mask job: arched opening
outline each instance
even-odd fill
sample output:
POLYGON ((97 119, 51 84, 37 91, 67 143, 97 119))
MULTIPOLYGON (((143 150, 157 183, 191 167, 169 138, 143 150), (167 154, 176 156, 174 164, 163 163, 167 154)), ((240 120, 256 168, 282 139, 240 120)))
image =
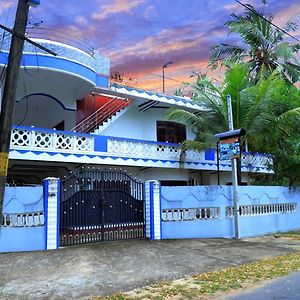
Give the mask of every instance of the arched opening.
POLYGON ((75 124, 76 118, 76 114, 74 110, 66 109, 62 103, 57 99, 49 95, 45 94, 32 94, 27 96, 16 102, 14 110, 13 124, 20 126, 31 126, 50 129, 55 128, 58 130, 69 130, 73 128, 75 124))

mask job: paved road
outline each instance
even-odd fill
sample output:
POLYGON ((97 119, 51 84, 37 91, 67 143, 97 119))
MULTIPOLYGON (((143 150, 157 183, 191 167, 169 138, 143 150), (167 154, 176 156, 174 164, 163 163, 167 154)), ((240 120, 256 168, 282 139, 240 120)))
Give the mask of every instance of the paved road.
POLYGON ((149 241, 145 240, 117 242, 106 244, 94 244, 68 247, 55 251, 0 254, 0 300, 31 299, 86 299, 90 296, 108 294, 120 291, 127 291, 137 287, 142 287, 154 282, 173 279, 240 264, 292 252, 295 248, 300 247, 300 241, 289 241, 270 237, 250 239, 243 241, 216 239, 180 240, 149 241))
POLYGON ((300 300, 300 271, 291 275, 278 279, 272 281, 258 288, 252 289, 244 293, 239 294, 234 296, 224 297, 223 300, 261 300, 259 299, 266 300, 300 300))

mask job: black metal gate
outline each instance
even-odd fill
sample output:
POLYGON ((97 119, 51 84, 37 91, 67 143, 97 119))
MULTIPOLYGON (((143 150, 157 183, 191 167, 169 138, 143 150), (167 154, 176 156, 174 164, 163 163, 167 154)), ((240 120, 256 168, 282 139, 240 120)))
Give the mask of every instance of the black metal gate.
POLYGON ((115 240, 144 238, 145 232, 143 190, 143 183, 134 179, 125 172, 117 171, 105 171, 90 167, 86 167, 76 171, 62 181, 61 188, 60 233, 60 246, 75 244, 98 242, 103 242, 115 240))

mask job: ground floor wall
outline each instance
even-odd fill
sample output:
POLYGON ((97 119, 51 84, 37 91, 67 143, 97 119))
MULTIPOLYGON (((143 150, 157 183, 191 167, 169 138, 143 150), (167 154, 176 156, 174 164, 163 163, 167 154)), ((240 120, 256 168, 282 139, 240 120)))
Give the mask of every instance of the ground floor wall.
MULTIPOLYGON (((154 195, 156 195, 156 203, 152 204, 153 210, 152 215, 159 215, 159 220, 154 231, 160 233, 155 235, 162 239, 185 238, 231 238, 236 237, 234 217, 234 207, 232 193, 232 188, 229 186, 199 186, 177 187, 161 187, 157 181, 152 190, 154 195)), ((238 208, 237 212, 238 226, 238 237, 243 238, 293 230, 300 228, 300 213, 299 209, 300 201, 299 197, 300 193, 300 189, 290 189, 287 187, 278 187, 266 186, 262 187, 252 186, 240 186, 238 189, 238 208)))
MULTIPOLYGON (((150 169, 144 170, 129 168, 124 173, 134 180, 121 181, 120 176, 116 177, 121 186, 125 186, 124 193, 130 191, 129 195, 133 196, 138 195, 144 206, 144 216, 146 237, 152 239, 203 238, 236 238, 236 228, 238 228, 238 238, 252 237, 271 233, 288 231, 300 228, 300 189, 291 189, 287 187, 257 186, 238 186, 238 201, 237 218, 239 226, 235 227, 235 214, 232 193, 232 186, 163 186, 162 182, 167 179, 188 179, 191 174, 186 170, 175 170, 172 174, 167 171, 156 174, 150 169), (134 183, 142 185, 141 180, 146 180, 144 185, 144 193, 141 189, 137 194, 134 183), (147 179, 156 176, 159 180, 147 180, 147 179)), ((0 227, 0 252, 43 250, 56 249, 60 246, 61 222, 60 214, 65 213, 61 208, 63 189, 67 194, 73 185, 73 182, 60 188, 60 180, 56 178, 47 178, 41 186, 7 187, 5 193, 3 221, 0 227)), ((97 182, 90 176, 89 165, 85 170, 85 174, 82 182, 73 173, 74 181, 80 189, 75 191, 86 191, 93 196, 93 190, 98 191, 97 182)), ((108 189, 114 189, 118 198, 112 197, 119 202, 123 203, 123 198, 116 187, 116 182, 109 177, 101 177, 102 186, 108 189)), ((114 209, 116 203, 112 203, 109 207, 109 218, 124 213, 123 209, 114 209)), ((81 203, 87 202, 89 208, 93 210, 97 207, 89 202, 89 198, 83 198, 81 203)), ((115 233, 116 223, 107 223, 111 232, 115 233)), ((73 205, 79 205, 77 197, 69 208, 73 215, 73 205)), ((82 227, 90 225, 82 222, 82 227)), ((124 200, 127 206, 131 204, 124 200)), ((89 242, 88 238, 82 242, 89 242)), ((114 168, 116 174, 120 173, 114 168)))
POLYGON ((31 187, 6 187, 5 191, 3 216, 4 218, 3 224, 0 229, 0 252, 25 251, 40 250, 44 249, 45 242, 44 233, 45 228, 44 227, 45 222, 44 213, 43 186, 33 186, 31 187))
POLYGON ((0 224, 0 252, 6 252, 29 251, 56 249, 58 247, 59 207, 59 180, 54 178, 49 178, 44 180, 43 185, 34 186, 10 187, 5 188, 3 212, 2 216, 3 218, 2 224, 0 224))

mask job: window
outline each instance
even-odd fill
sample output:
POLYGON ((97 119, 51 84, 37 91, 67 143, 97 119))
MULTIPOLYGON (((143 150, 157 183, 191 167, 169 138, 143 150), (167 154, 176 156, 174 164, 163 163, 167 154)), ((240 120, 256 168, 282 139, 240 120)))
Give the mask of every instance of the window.
POLYGON ((166 121, 157 121, 157 141, 159 142, 180 143, 181 143, 186 140, 186 130, 185 125, 179 123, 166 121))

